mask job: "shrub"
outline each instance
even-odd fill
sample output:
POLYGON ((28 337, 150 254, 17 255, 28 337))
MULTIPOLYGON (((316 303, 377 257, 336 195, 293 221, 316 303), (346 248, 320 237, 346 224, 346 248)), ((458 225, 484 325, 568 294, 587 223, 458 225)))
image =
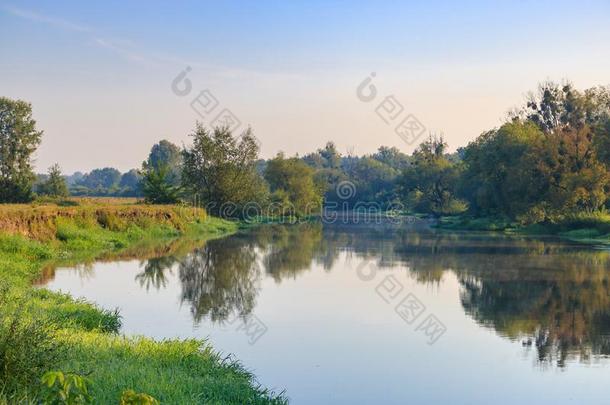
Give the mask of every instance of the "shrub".
POLYGON ((24 299, 16 299, 11 295, 6 287, 2 287, 0 293, 0 391, 11 394, 26 387, 33 387, 44 371, 56 364, 62 356, 63 347, 55 338, 54 334, 55 330, 48 321, 27 316, 24 307, 24 299))
POLYGON ((123 392, 120 401, 120 405, 158 405, 160 402, 153 397, 147 394, 143 393, 137 393, 133 390, 130 389, 123 392))
POLYGON ((63 404, 71 405, 92 404, 92 398, 89 393, 89 387, 91 383, 89 379, 80 375, 72 373, 64 373, 60 371, 49 371, 43 375, 41 382, 43 386, 42 395, 44 404, 56 405, 63 404))

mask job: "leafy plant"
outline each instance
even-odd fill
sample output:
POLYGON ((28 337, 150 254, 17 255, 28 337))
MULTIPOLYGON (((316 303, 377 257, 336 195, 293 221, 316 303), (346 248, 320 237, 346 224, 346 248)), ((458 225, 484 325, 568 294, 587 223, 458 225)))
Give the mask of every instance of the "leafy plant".
POLYGON ((9 293, 6 287, 0 289, 0 390, 9 394, 35 385, 35 382, 43 372, 57 363, 63 352, 63 347, 54 337, 55 329, 47 320, 35 319, 26 314, 23 298, 16 298, 9 293))
POLYGON ((43 391, 42 393, 43 403, 52 405, 61 404, 76 405, 92 403, 92 398, 88 391, 91 384, 90 380, 83 376, 73 373, 64 373, 60 371, 49 371, 42 376, 43 391))
POLYGON ((129 389, 130 390, 125 390, 122 394, 120 401, 120 405, 158 405, 160 402, 153 397, 145 393, 137 393, 133 390, 129 389))

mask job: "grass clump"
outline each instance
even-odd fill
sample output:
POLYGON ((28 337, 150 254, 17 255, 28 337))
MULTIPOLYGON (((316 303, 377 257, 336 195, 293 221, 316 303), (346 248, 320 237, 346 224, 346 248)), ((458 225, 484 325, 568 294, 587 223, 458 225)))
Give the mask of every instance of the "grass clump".
POLYGON ((44 371, 58 363, 63 358, 65 345, 55 337, 57 325, 42 317, 36 317, 29 307, 29 303, 26 297, 18 296, 9 290, 8 286, 4 285, 0 289, 0 388, 2 393, 11 397, 30 390, 30 387, 35 387, 40 377, 44 371))
POLYGON ((105 335, 95 332, 83 332, 78 334, 66 333, 61 338, 74 350, 70 360, 63 368, 78 370, 89 374, 94 383, 91 390, 92 396, 100 403, 113 403, 120 397, 126 388, 151 395, 162 403, 206 403, 229 404, 255 404, 284 403, 286 402, 254 383, 254 378, 236 362, 222 358, 201 340, 166 340, 159 342, 144 337, 132 338, 105 335))

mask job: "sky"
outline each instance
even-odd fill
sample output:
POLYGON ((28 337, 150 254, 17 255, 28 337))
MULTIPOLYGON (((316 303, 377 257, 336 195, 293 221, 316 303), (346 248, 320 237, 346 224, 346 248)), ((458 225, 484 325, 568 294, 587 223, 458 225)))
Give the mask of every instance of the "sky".
POLYGON ((260 141, 261 156, 268 159, 281 150, 289 155, 310 153, 332 139, 341 153, 369 154, 382 145, 395 146, 409 154, 422 137, 400 137, 394 129, 404 118, 419 125, 417 134, 443 134, 451 149, 466 145, 484 131, 501 125, 509 110, 523 104, 527 94, 545 80, 570 81, 579 89, 610 84, 610 3, 606 1, 509 1, 423 2, 373 1, 202 1, 8 2, 0 0, 0 96, 30 101, 38 127, 45 132, 34 162, 40 173, 57 161, 66 173, 111 166, 123 171, 140 166, 153 144, 164 138, 185 146, 197 120, 208 126, 230 113, 238 133, 249 126, 260 141), (367 95, 372 85, 376 96, 370 101, 358 87, 368 78, 372 80, 361 87, 367 95))

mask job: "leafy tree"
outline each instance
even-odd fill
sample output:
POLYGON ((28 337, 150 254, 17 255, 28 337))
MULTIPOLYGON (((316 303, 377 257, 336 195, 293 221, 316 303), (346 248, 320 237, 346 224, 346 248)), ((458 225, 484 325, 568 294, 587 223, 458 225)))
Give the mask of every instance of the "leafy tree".
POLYGON ((159 166, 161 167, 147 170, 143 176, 142 187, 146 202, 153 204, 172 204, 178 202, 180 197, 180 187, 172 184, 171 179, 171 173, 168 166, 159 166))
POLYGON ((307 155, 303 157, 303 161, 316 170, 315 175, 315 183, 324 185, 325 199, 329 201, 336 199, 336 195, 335 191, 338 183, 348 178, 342 166, 343 159, 341 155, 337 150, 334 142, 327 142, 324 148, 319 149, 315 152, 307 155))
POLYGON ((545 181, 548 186, 546 193, 541 195, 544 205, 548 207, 547 215, 552 217, 565 214, 583 212, 591 213, 600 209, 607 199, 606 190, 610 180, 608 170, 597 158, 593 141, 593 134, 590 128, 586 125, 579 128, 566 128, 556 131, 549 136, 543 144, 538 144, 532 152, 538 161, 538 178, 545 181))
POLYGON ((0 97, 0 202, 27 202, 33 198, 32 187, 36 178, 33 172, 31 157, 41 142, 42 131, 36 131, 36 123, 32 116, 32 110, 30 104, 20 100, 16 100, 0 97))
POLYGON ((411 166, 405 170, 399 181, 402 189, 403 195, 410 207, 416 211, 430 213, 436 215, 457 214, 466 210, 466 203, 456 198, 456 187, 460 174, 459 167, 447 159, 444 153, 447 145, 442 138, 431 137, 421 144, 413 154, 411 166))
POLYGON ((48 173, 47 179, 41 184, 40 189, 40 194, 49 196, 54 197, 67 197, 69 194, 67 185, 66 181, 61 172, 60 166, 57 164, 55 164, 49 168, 48 173))
POLYGON ((391 147, 381 146, 376 153, 370 157, 394 169, 402 171, 408 167, 410 159, 406 154, 402 153, 399 149, 395 147, 391 147))
POLYGON ((339 169, 341 165, 341 154, 337 150, 336 145, 332 142, 328 141, 324 148, 318 149, 316 153, 311 153, 303 157, 304 161, 311 166, 320 169, 339 169))
POLYGON ((193 145, 183 150, 183 159, 182 184, 189 190, 199 196, 211 212, 225 216, 236 217, 241 215, 241 209, 248 203, 262 204, 267 196, 267 190, 263 180, 256 170, 259 149, 255 138, 250 129, 236 139, 228 128, 218 127, 210 131, 198 123, 195 130, 191 135, 193 139, 193 145))
POLYGON ((524 213, 538 202, 546 187, 537 167, 538 160, 531 152, 534 145, 544 143, 545 136, 538 126, 531 122, 514 121, 503 125, 500 129, 486 132, 468 145, 464 152, 464 162, 465 170, 462 176, 461 187, 462 195, 468 199, 472 210, 476 214, 515 217, 524 213))
POLYGON ((108 167, 101 169, 95 169, 84 176, 82 180, 78 182, 78 185, 84 186, 92 190, 102 190, 100 191, 109 190, 118 187, 119 182, 121 179, 121 173, 116 169, 108 167))
POLYGON ((142 176, 139 171, 135 169, 132 169, 127 172, 123 174, 120 181, 119 186, 123 195, 136 196, 141 195, 141 188, 142 176))
POLYGON ((300 216, 319 212, 322 202, 322 187, 316 184, 313 169, 300 159, 296 157, 286 159, 283 154, 278 154, 276 157, 268 162, 265 172, 265 178, 269 184, 273 199, 281 204, 283 213, 300 216))
POLYGON ((378 160, 371 157, 364 157, 357 160, 349 175, 356 187, 356 192, 355 196, 358 201, 369 202, 376 202, 382 205, 389 203, 395 198, 394 192, 396 179, 400 171, 378 160))
POLYGON ((526 222, 536 222, 559 219, 565 215, 582 212, 591 213, 600 209, 606 200, 609 182, 608 163, 610 100, 610 91, 606 88, 593 88, 581 93, 568 84, 562 86, 552 83, 542 83, 536 95, 531 95, 525 107, 500 129, 487 132, 467 146, 463 154, 465 170, 462 179, 462 193, 470 202, 471 208, 475 214, 506 216, 526 222))
POLYGON ((166 167, 168 171, 168 180, 174 185, 178 185, 180 182, 180 177, 182 162, 182 154, 179 147, 167 140, 162 140, 157 144, 153 145, 150 152, 147 160, 142 165, 144 171, 153 170, 157 170, 163 167, 166 167))
POLYGON ((512 117, 533 122, 545 133, 549 133, 555 130, 567 127, 578 129, 586 125, 594 126, 606 117, 607 119, 610 108, 610 88, 600 87, 589 89, 583 93, 575 89, 571 83, 566 83, 562 85, 552 82, 545 82, 539 85, 537 93, 531 93, 525 106, 512 117))

